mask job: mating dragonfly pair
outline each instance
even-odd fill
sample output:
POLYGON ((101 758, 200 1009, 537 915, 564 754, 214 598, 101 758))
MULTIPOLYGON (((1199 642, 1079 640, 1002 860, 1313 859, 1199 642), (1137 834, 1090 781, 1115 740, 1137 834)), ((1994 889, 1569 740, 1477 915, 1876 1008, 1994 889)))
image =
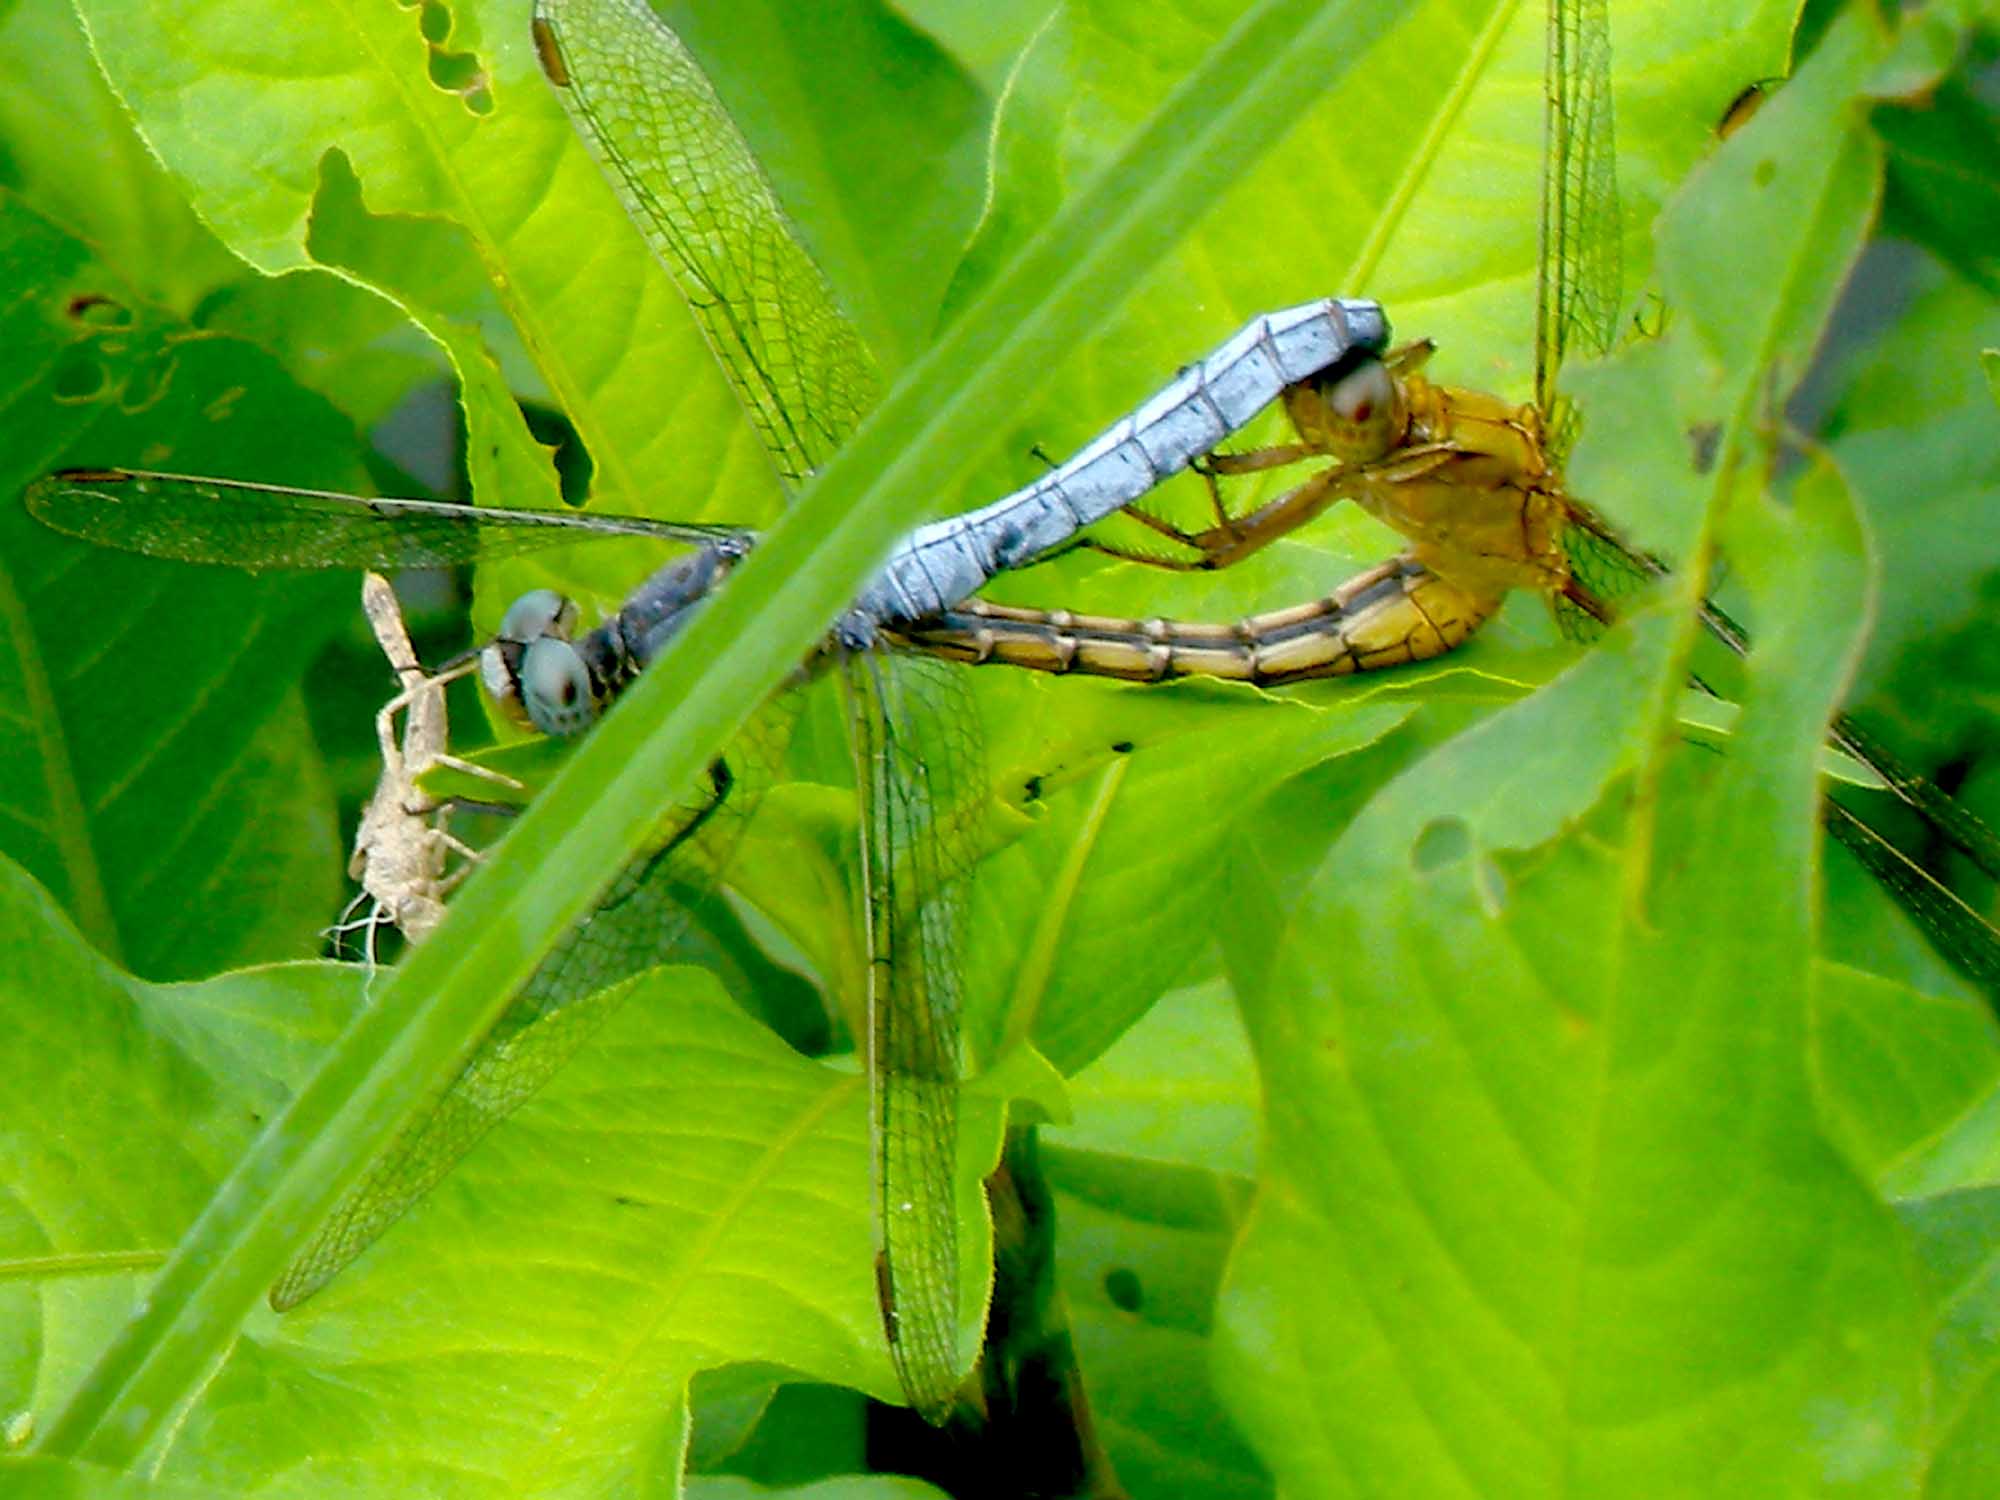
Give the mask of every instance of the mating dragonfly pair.
MULTIPOLYGON (((860 809, 881 1302, 892 1361, 912 1404, 936 1419, 950 1410, 960 1374, 953 1174, 959 1065, 957 935, 977 778, 954 662, 993 662, 1146 681, 1190 673, 1266 683, 1371 670, 1436 656, 1465 641, 1515 587, 1542 591, 1569 632, 1586 636, 1612 618, 1620 592, 1657 571, 1565 491, 1560 472, 1572 424, 1554 386, 1565 351, 1608 349, 1620 314, 1605 23, 1601 0, 1551 4, 1549 119, 1534 402, 1524 407, 1429 381, 1421 371, 1429 345, 1390 349, 1386 321, 1373 302, 1328 300, 1260 318, 1066 463, 994 504, 913 532, 833 627, 809 668, 837 672, 848 700, 860 809), (1001 608, 970 597, 993 575, 1076 543, 1175 567, 1225 567, 1346 498, 1406 536, 1405 552, 1311 603, 1229 625, 1192 625, 1001 608), (1166 477, 1194 465, 1214 497, 1213 525, 1190 532, 1138 505, 1166 477), (1238 516, 1223 501, 1228 477, 1319 459, 1330 460, 1269 505, 1238 516), (1227 455, 1217 447, 1274 400, 1284 403, 1295 441, 1227 455), (1158 557, 1084 539, 1082 528, 1123 508, 1159 536, 1158 557)), ((796 483, 822 465, 861 420, 879 384, 864 344, 785 220, 737 129, 677 40, 636 0, 537 0, 534 35, 544 71, 641 232, 686 296, 783 477, 796 483)), ((548 734, 578 733, 654 658, 756 543, 748 531, 630 518, 374 500, 123 468, 53 474, 29 491, 29 508, 58 530, 158 556, 246 567, 400 567, 465 563, 589 536, 645 536, 693 546, 581 637, 567 601, 539 592, 516 603, 480 663, 499 700, 548 734)), ((789 729, 795 694, 771 703, 636 861, 607 878, 592 918, 563 935, 434 1110, 395 1141, 272 1291, 280 1307, 308 1297, 444 1176, 482 1134, 562 1067, 604 1016, 616 981, 668 958, 690 921, 691 898, 713 889, 789 729)), ((2000 948, 1988 927, 1839 809, 1829 821, 1989 985, 2000 984, 2000 948)), ((1885 784, 1999 873, 2000 851, 1985 829, 1840 724, 1835 743, 1880 766, 1885 784)))

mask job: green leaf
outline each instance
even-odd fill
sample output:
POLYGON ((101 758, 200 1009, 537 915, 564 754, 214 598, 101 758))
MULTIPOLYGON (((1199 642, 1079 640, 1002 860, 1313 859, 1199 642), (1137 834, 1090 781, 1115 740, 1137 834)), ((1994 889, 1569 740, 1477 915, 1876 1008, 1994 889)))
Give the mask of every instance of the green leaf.
POLYGON ((194 985, 152 985, 128 976, 99 958, 45 892, 12 863, 0 860, 0 930, 12 959, 0 974, 4 1024, 36 1067, 10 1070, 6 1078, 4 1191, 9 1208, 5 1255, 18 1274, 8 1279, 4 1303, 11 1411, 27 1413, 31 1424, 65 1400, 236 1159, 276 1113, 356 1006, 361 975, 345 967, 304 963, 244 971, 194 985), (65 1079, 60 1130, 22 1128, 20 1123, 47 1118, 51 1079, 65 1079))
POLYGON ((1169 994, 1076 1080, 1077 1124, 1043 1157, 1048 1179, 1057 1196, 1059 1270, 1081 1366, 1089 1375, 1093 1417, 1118 1474, 1135 1494, 1243 1496, 1266 1494, 1269 1483, 1255 1457, 1229 1427, 1208 1377, 1213 1303, 1225 1261, 1248 1206, 1255 1149, 1257 1081, 1228 990, 1214 983, 1169 994))
MULTIPOLYGON (((1795 528, 1740 476, 1761 472, 1757 426, 1809 360, 1872 218, 1875 152, 1850 70, 1870 49, 1838 29, 1785 91, 1719 151, 1723 105, 1783 67, 1789 7, 1619 5, 1614 20, 1628 296, 1661 332, 1586 382, 1575 481, 1613 517, 1697 561, 1720 538, 1769 644, 1725 758, 1674 742, 1684 640, 1646 620, 1545 692, 1566 661, 1539 604, 1517 600, 1467 651, 1429 669, 1272 695, 1186 686, 1165 691, 975 675, 992 755, 968 1022, 993 1081, 983 1111, 1044 1056, 1081 1066, 1061 1168, 1066 1275, 1086 1379, 1132 1490, 1259 1493, 1258 1462, 1299 1494, 1387 1486, 1763 1494, 1818 1483, 1884 1487, 1930 1460, 1933 1482, 1984 1494, 1982 1328, 1991 1326, 1977 1188, 1992 1162, 1992 1027, 1837 867, 1818 919, 1814 714, 1866 609, 1836 484, 1782 495, 1795 528), (1264 1093, 1245 1099, 1208 1024, 1147 1013, 1156 995, 1213 969, 1218 942, 1250 1007, 1264 1093), (1262 1105, 1254 1233, 1239 1243, 1246 1110, 1262 1105), (1229 1265, 1219 1362, 1208 1293, 1229 1265), (1695 461, 1708 422, 1729 474, 1695 461)), ((438 944, 390 979, 326 1073, 263 1144, 156 1109, 116 1026, 63 1035, 69 969, 17 996, 25 1035, 101 1080, 89 1141, 108 1141, 98 1194, 149 1235, 74 1240, 84 1255, 145 1256, 108 1274, 36 1274, 32 1243, 12 1405, 33 1412, 35 1440, 238 1490, 338 1472, 357 1493, 446 1472, 467 1488, 669 1489, 676 1482, 689 1375, 725 1363, 888 1389, 874 1323, 856 1080, 784 1050, 684 970, 649 981, 600 1044, 298 1318, 252 1306, 316 1204, 424 1094, 629 843, 801 653, 886 540, 920 515, 1016 487, 1257 312, 1332 291, 1390 299, 1399 330, 1439 338, 1438 378, 1526 397, 1539 161, 1541 17, 1534 7, 1328 8, 1302 39, 1241 31, 1214 63, 1252 78, 1246 123, 1225 75, 1196 79, 1235 7, 1086 0, 1050 18, 855 7, 694 17, 703 60, 904 388, 692 635, 548 787, 438 944), (731 1261, 697 1218, 727 1192, 745 1224, 781 1225, 731 1261), (773 1137, 759 1108, 833 1101, 823 1129, 773 1137), (113 1343, 137 1280, 177 1243, 180 1257, 146 1289, 153 1321, 113 1343), (967 124, 996 109, 991 201, 967 124), (94 1386, 68 1423, 57 1414, 107 1346, 94 1386)), ((518 6, 80 5, 116 103, 70 84, 0 102, 8 181, 94 244, 124 281, 144 352, 174 349, 167 398, 66 427, 54 395, 102 333, 48 332, 17 306, 22 480, 54 462, 135 462, 157 441, 184 467, 348 487, 360 477, 354 424, 299 398, 292 381, 369 421, 447 361, 480 499, 553 498, 547 462, 526 436, 516 398, 568 411, 595 468, 592 503, 680 517, 768 522, 776 489, 666 280, 536 76, 518 6), (112 149, 68 183, 59 118, 112 149)), ((1958 430, 1991 300, 1930 281, 1914 311, 1861 339, 1835 428, 1892 566, 1914 575, 1881 616, 1891 640, 1923 641, 1931 618, 1980 633, 1977 424, 1958 430)), ((35 715, 88 758, 154 746, 191 683, 256 684, 201 750, 279 716, 312 640, 347 606, 293 581, 251 596, 149 583, 158 564, 50 597, 72 607, 16 655, 91 658, 73 600, 110 607, 161 590, 258 651, 211 668, 148 617, 118 713, 35 715)), ((249 850, 301 859, 291 820, 324 803, 313 776, 264 777, 240 811, 223 772, 249 751, 148 798, 150 817, 195 809, 238 835, 174 866, 185 885, 135 902, 177 973, 241 960, 175 937, 174 922, 245 933, 274 909, 327 904, 249 850)), ((1223 618, 1320 594, 1400 544, 1356 517, 1330 516, 1226 574, 1189 578, 1076 556, 1005 585, 1008 598, 1067 607, 1223 618)), ((830 992, 854 963, 842 864, 843 767, 803 744, 793 762, 813 783, 773 797, 741 889, 830 992)), ((294 1030, 296 1071, 259 1061, 288 982, 254 972, 193 1076, 216 1097, 303 1069, 328 1031, 294 1030)), ((653 561, 641 548, 481 570, 486 624, 514 591, 558 583, 593 608, 617 600, 653 561)), ((1978 733, 1978 679, 1920 668, 1924 727, 1953 716, 1978 733)), ((36 253, 10 283, 47 323, 74 261, 36 253)), ((0 47, 52 47, 49 8, 14 7, 0 47)), ((5 795, 29 807, 55 755, 8 760, 5 795)), ((35 864, 108 950, 119 922, 35 864)), ((34 1203, 64 1203, 60 1173, 15 1170, 34 1203)), ((1207 499, 1189 480, 1167 498, 1198 515, 1207 499)))
POLYGON ((174 567, 91 548, 36 526, 12 497, 47 468, 123 454, 198 470, 290 461, 310 479, 338 486, 356 481, 352 428, 321 399, 294 386, 268 356, 238 339, 201 335, 147 301, 72 240, 12 197, 0 198, 0 255, 11 285, 33 289, 0 310, 10 395, 0 445, 0 545, 11 626, 0 671, 32 729, 10 734, 1 785, 5 850, 53 890, 101 949, 149 976, 183 976, 308 949, 334 903, 340 854, 297 686, 348 590, 337 578, 278 586, 231 572, 174 567))
POLYGON ((27 1500, 220 1500, 231 1492, 204 1486, 164 1484, 74 1461, 37 1457, 0 1456, 0 1484, 4 1484, 9 1494, 27 1500))
MULTIPOLYGON (((1279 913, 1274 941, 1252 933, 1230 951, 1269 1098, 1264 1190, 1225 1289, 1222 1375, 1232 1408, 1283 1488, 1345 1494, 1383 1471, 1418 1489, 1713 1494, 1903 1489, 1921 1464, 1932 1308, 1896 1219, 1824 1131, 1815 1089, 1816 897, 1818 738, 1856 652, 1865 565, 1851 496, 1824 465, 1796 484, 1783 511, 1731 474, 1725 457, 1707 499, 1724 512, 1761 631, 1727 758, 1680 746, 1665 730, 1686 669, 1687 627, 1641 618, 1549 688, 1461 735, 1381 793, 1329 851, 1315 839, 1309 785, 1298 786, 1266 828, 1247 899, 1279 913)), ((1858 17, 1832 31, 1807 75, 1720 154, 1662 231, 1663 270, 1689 309, 1664 348, 1672 389, 1738 431, 1772 376, 1796 378, 1868 214, 1867 157, 1840 128, 1870 51, 1858 17), (1748 225, 1762 252, 1748 274, 1696 282, 1748 225)), ((1991 1023, 1957 1011, 1978 1062, 1910 1071, 1903 1098, 1842 1087, 1846 1129, 1894 1141, 1949 1115, 1992 1075, 1991 1023)), ((1936 1057, 1921 1006, 1879 1007, 1886 1056, 1936 1057)))
MULTIPOLYGON (((599 1039, 596 1063, 568 1071, 370 1256, 365 1274, 343 1279, 295 1316, 259 1311, 174 1444, 173 1477, 235 1487, 249 1474, 311 1464, 388 1493, 409 1473, 450 1468, 494 1476, 491 1455, 509 1450, 524 1401, 564 1433, 506 1475, 519 1488, 642 1485, 653 1447, 676 1452, 690 1376, 723 1363, 761 1363, 887 1395, 893 1388, 866 1266, 870 1252, 866 1091, 857 1072, 802 1060, 726 998, 707 974, 658 970, 599 1039), (252 1405, 271 1417, 246 1444, 238 1414, 252 1405)), ((8 971, 0 1002, 5 1024, 48 1072, 11 1074, 8 1118, 32 1117, 46 1075, 75 1080, 61 1135, 16 1138, 0 1188, 16 1207, 9 1257, 36 1267, 0 1304, 40 1404, 62 1399, 258 1130, 280 1110, 361 998, 366 975, 352 967, 313 963, 247 971, 192 986, 146 986, 104 966, 13 867, 0 864, 0 934, 27 962, 8 971)), ((998 1102, 968 1107, 968 1150, 994 1152, 998 1102)))

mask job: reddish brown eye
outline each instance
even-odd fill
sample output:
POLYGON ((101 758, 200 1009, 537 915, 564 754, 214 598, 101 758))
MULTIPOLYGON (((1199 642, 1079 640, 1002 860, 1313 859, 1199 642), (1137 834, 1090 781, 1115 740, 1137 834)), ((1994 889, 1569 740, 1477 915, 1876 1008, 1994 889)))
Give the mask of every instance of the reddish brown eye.
POLYGON ((1339 418, 1352 424, 1363 425, 1373 420, 1378 410, 1387 407, 1393 398, 1390 376, 1381 361, 1369 360, 1342 376, 1328 392, 1328 403, 1339 418))
POLYGON ((1313 441, 1328 455, 1352 463, 1372 462, 1390 451, 1400 439, 1403 406, 1394 377, 1379 358, 1364 357, 1348 366, 1331 371, 1314 389, 1316 410, 1309 414, 1313 441))

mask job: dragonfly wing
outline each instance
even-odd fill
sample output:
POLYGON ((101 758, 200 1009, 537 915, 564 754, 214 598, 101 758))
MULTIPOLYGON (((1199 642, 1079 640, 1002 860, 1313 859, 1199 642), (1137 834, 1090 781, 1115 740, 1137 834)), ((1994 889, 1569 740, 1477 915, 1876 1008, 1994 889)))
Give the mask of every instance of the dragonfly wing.
POLYGON ((712 770, 704 795, 669 810, 651 847, 612 877, 590 918, 570 928, 477 1047, 434 1108, 410 1124, 310 1239, 269 1295, 279 1311, 297 1304, 325 1284, 443 1178, 488 1130, 514 1111, 559 1071, 612 1012, 625 991, 620 982, 664 962, 689 925, 696 907, 715 889, 789 736, 796 703, 790 695, 763 711, 712 770))
MULTIPOLYGON (((1546 416, 1551 456, 1559 467, 1575 434, 1575 414, 1556 389, 1560 365, 1570 347, 1600 355, 1614 342, 1621 305, 1621 227, 1616 188, 1609 32, 1605 0, 1552 0, 1549 16, 1536 360, 1536 400, 1546 416)), ((2000 996, 2000 932, 1842 802, 1829 800, 1825 817, 1830 832, 1857 856, 1943 951, 1992 995, 2000 996)), ((1588 640, 1601 632, 1611 603, 1666 571, 1663 564, 1629 548, 1584 507, 1572 504, 1564 539, 1573 588, 1552 600, 1564 633, 1588 640)), ((1993 878, 2000 878, 2000 840, 1962 804, 1901 766, 1846 718, 1833 725, 1831 742, 1879 774, 1892 793, 1993 878)), ((1704 622, 1713 635, 1740 656, 1748 651, 1747 635, 1712 602, 1703 606, 1704 622)))
POLYGON ((1591 355, 1607 352, 1615 337, 1622 296, 1622 232, 1615 173, 1615 137, 1610 79, 1610 37, 1606 0, 1551 0, 1549 11, 1536 332, 1535 402, 1547 417, 1551 448, 1559 464, 1573 436, 1575 416, 1557 394, 1557 378, 1565 353, 1574 346, 1591 355))
POLYGON ((1570 574, 1564 589, 1551 595, 1550 604, 1564 637, 1586 645, 1600 638, 1616 612, 1621 610, 1635 593, 1668 574, 1665 564, 1630 547, 1593 512, 1579 502, 1570 501, 1564 519, 1562 545, 1570 574))
MULTIPOLYGON (((1981 914, 1862 818, 1849 804, 1830 795, 1825 802, 1824 819, 1827 829, 1874 876, 1919 927, 1934 947, 1982 989, 1991 1004, 2000 1009, 2000 932, 1981 914)), ((1990 845, 1993 835, 1973 820, 1990 845)))
POLYGON ((1890 752, 1848 716, 1836 717, 1829 736, 1834 745, 1878 774, 1895 797, 1926 820, 1936 832, 1968 858, 1989 880, 2000 881, 2000 837, 1963 803, 1901 764, 1890 752))
POLYGON ((77 469, 49 474, 30 487, 24 500, 31 513, 53 529, 102 545, 162 558, 251 569, 355 567, 380 570, 457 565, 606 535, 639 535, 693 543, 742 534, 734 528, 549 511, 479 508, 424 500, 374 499, 347 494, 132 469, 77 469))
POLYGON ((746 141, 689 52, 641 0, 537 0, 533 28, 542 67, 631 218, 683 294, 785 480, 794 486, 831 456, 876 398, 880 381, 865 345, 791 225, 746 141))
MULTIPOLYGON (((747 144, 695 61, 641 0, 535 0, 534 34, 543 70, 639 231, 682 292, 787 485, 796 485, 833 455, 877 396, 880 380, 866 346, 789 222, 747 144)), ((893 1362, 913 1405, 936 1420, 948 1412, 957 1382, 957 1240, 953 1183, 956 1149, 960 879, 967 865, 967 844, 955 833, 959 794, 978 758, 962 684, 951 677, 870 656, 850 660, 846 672, 857 762, 871 954, 869 1048, 883 1314, 893 1362), (919 744, 911 735, 918 723, 944 727, 919 744)))
POLYGON ((934 1422, 948 1416, 959 1381, 957 1353, 957 1218, 954 1191, 964 877, 972 862, 979 760, 975 715, 961 676, 941 663, 873 654, 849 658, 845 673, 860 794, 869 957, 869 1057, 873 1143, 879 1204, 878 1289, 892 1359, 911 1404, 934 1422))

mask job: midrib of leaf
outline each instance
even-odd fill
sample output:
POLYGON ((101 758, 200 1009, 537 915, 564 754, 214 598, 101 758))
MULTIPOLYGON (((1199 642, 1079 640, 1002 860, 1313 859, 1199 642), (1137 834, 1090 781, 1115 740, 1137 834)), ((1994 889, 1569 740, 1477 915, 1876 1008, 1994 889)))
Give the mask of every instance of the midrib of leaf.
POLYGON ((699 1273, 712 1265, 714 1252, 773 1175, 787 1148, 814 1138, 815 1131, 864 1085, 860 1074, 852 1074, 823 1089, 787 1131, 773 1139, 753 1170, 733 1180, 727 1195, 707 1206, 700 1232, 677 1259, 668 1278, 656 1286, 649 1317, 628 1329, 619 1347, 604 1360, 599 1375, 562 1414, 560 1426, 534 1447, 532 1462, 514 1465, 509 1472, 505 1492, 537 1495, 551 1493, 561 1478, 561 1459, 573 1451, 575 1430, 597 1410, 610 1406, 609 1392, 635 1374, 649 1373, 640 1364, 644 1351, 685 1300, 699 1273))
POLYGON ((129 1466, 192 1401, 291 1252, 300 1225, 317 1221, 451 1072, 558 936, 585 912, 604 882, 588 872, 617 870, 640 850, 663 800, 689 783, 818 639, 911 517, 938 509, 995 433, 990 414, 1061 350, 1084 338, 1204 210, 1203 184, 1221 180, 1279 136, 1337 71, 1360 62, 1395 14, 1386 0, 1265 0, 1222 40, 1122 154, 1048 225, 883 402, 852 443, 817 477, 728 589, 722 591, 593 734, 515 828, 502 853, 470 880, 438 934, 413 954, 326 1059, 316 1076, 238 1165, 177 1249, 140 1311, 48 1427, 43 1450, 129 1466))
MULTIPOLYGON (((113 962, 121 961, 123 947, 105 888, 80 790, 73 772, 75 761, 37 638, 10 568, 0 567, 0 617, 11 640, 11 656, 19 664, 21 700, 10 707, 10 714, 27 722, 26 732, 35 740, 48 826, 69 876, 68 907, 84 936, 113 962)), ((6 732, 23 733, 18 722, 6 732)))
POLYGON ((1099 781, 1099 787, 1075 837, 1069 843, 1060 869, 1035 908, 1039 917, 1017 970, 1012 994, 1005 1009, 1009 1029, 1003 1045, 1016 1044, 1031 1035, 1045 999, 1061 939, 1075 905, 1076 896, 1105 825, 1116 802, 1131 762, 1122 756, 1109 763, 1099 781))
POLYGON ((1463 115, 1466 104, 1489 71, 1493 58, 1522 1, 1509 0, 1495 7, 1439 108, 1432 112, 1408 164, 1375 217, 1340 286, 1357 289, 1369 287, 1388 246, 1402 226, 1463 115))

